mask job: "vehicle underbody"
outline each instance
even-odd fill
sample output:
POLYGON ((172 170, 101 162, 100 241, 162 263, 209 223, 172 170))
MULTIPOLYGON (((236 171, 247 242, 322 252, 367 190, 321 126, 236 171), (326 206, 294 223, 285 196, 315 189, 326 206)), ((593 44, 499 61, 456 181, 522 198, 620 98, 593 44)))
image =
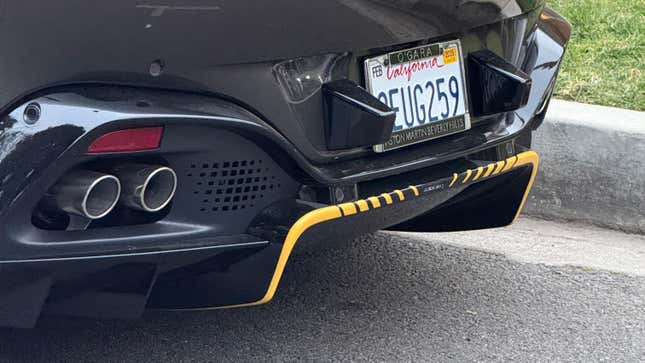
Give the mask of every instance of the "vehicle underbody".
POLYGON ((138 318, 145 309, 198 309, 256 305, 271 300, 295 245, 347 239, 382 229, 426 232, 471 230, 509 225, 518 217, 537 172, 538 156, 531 148, 531 135, 544 118, 570 33, 569 23, 537 1, 407 1, 349 0, 300 2, 288 0, 266 3, 226 0, 210 7, 184 3, 167 7, 121 2, 46 4, 8 1, 0 9, 0 37, 7 46, 0 63, 0 297, 0 326, 32 327, 43 313, 108 318, 138 318), (373 146, 391 138, 392 112, 370 113, 364 62, 378 55, 459 39, 467 87, 470 129, 379 153, 373 146))

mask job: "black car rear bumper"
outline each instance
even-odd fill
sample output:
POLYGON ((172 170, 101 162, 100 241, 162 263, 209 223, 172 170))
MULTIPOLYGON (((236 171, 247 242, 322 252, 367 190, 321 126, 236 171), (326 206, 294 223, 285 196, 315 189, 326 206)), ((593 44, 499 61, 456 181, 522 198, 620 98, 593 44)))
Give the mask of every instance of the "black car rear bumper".
POLYGON ((280 206, 275 212, 264 213, 253 222, 252 234, 220 238, 219 243, 195 247, 97 255, 0 261, 0 272, 3 276, 0 288, 3 298, 0 304, 0 321, 3 325, 33 326, 41 312, 96 317, 129 318, 138 316, 147 308, 178 309, 198 309, 248 306, 266 303, 274 296, 287 262, 297 243, 318 242, 338 238, 348 238, 390 226, 407 230, 426 231, 503 226, 516 219, 525 201, 537 171, 538 159, 536 152, 528 151, 495 163, 475 165, 470 169, 441 178, 348 203, 318 207, 304 203, 280 206), (451 221, 437 219, 432 214, 445 206, 462 214, 451 221), (466 199, 457 197, 467 191, 469 195, 466 199), (497 211, 492 215, 487 211, 493 207, 497 211))

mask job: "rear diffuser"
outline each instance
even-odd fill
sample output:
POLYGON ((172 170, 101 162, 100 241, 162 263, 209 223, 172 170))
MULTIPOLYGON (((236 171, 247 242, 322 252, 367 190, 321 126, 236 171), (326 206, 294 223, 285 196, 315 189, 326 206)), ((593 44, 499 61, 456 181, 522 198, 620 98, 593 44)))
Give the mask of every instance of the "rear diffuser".
POLYGON ((511 224, 518 216, 525 202, 536 175, 539 161, 538 154, 530 150, 498 162, 487 164, 439 179, 352 202, 322 207, 305 213, 290 226, 283 240, 272 243, 264 252, 260 268, 255 268, 248 261, 223 271, 208 271, 208 266, 202 265, 197 274, 185 270, 159 276, 151 295, 149 307, 167 309, 213 309, 260 305, 268 302, 273 298, 292 252, 298 243, 322 242, 340 238, 347 239, 393 226, 389 229, 426 232, 496 227, 511 224), (271 255, 275 255, 272 263, 266 260, 271 255))

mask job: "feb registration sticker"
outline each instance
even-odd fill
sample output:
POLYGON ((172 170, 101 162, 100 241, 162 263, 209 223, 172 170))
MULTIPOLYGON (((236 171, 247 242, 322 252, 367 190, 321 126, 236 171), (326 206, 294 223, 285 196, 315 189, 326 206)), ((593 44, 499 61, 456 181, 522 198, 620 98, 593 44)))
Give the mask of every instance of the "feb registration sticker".
POLYGON ((386 104, 396 112, 396 118, 391 139, 384 144, 375 146, 374 151, 381 152, 464 131, 470 128, 467 95, 465 88, 463 62, 460 42, 456 40, 407 49, 386 54, 365 60, 366 85, 368 90, 382 102, 386 104))

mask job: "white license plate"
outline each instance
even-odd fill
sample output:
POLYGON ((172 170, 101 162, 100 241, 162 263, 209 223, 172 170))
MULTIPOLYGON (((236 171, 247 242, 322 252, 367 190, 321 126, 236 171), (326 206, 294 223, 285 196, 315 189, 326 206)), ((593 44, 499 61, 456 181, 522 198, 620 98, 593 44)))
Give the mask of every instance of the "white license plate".
POLYGON ((467 94, 465 88, 462 52, 460 42, 455 40, 407 49, 386 54, 365 60, 365 70, 368 90, 381 101, 396 111, 396 118, 391 139, 383 144, 374 146, 376 153, 464 131, 470 128, 467 94))

